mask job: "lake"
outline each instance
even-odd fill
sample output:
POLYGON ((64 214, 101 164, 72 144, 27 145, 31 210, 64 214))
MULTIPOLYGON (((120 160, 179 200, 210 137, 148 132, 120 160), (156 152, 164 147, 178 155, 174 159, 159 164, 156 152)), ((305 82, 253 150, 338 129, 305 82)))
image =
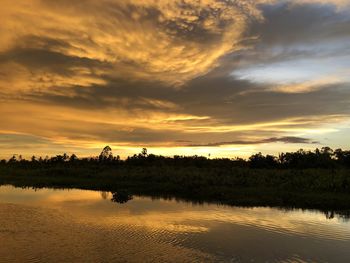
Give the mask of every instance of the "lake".
POLYGON ((124 199, 111 193, 85 190, 23 189, 10 186, 0 186, 0 262, 311 262, 347 262, 350 257, 350 223, 347 218, 319 211, 278 209, 261 207, 247 208, 208 204, 195 204, 182 201, 133 196, 132 200, 124 199))

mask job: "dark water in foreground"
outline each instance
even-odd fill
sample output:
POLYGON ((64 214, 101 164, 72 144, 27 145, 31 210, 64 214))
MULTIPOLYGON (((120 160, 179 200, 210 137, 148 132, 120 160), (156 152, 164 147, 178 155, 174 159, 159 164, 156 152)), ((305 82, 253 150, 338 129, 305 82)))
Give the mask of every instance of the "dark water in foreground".
POLYGON ((211 205, 194 205, 189 203, 138 197, 124 204, 110 202, 112 194, 93 191, 71 190, 29 190, 17 189, 10 186, 1 186, 0 191, 0 262, 311 262, 347 262, 350 258, 350 222, 340 218, 327 219, 324 213, 313 211, 304 211, 300 210, 286 211, 269 208, 245 208, 211 205))

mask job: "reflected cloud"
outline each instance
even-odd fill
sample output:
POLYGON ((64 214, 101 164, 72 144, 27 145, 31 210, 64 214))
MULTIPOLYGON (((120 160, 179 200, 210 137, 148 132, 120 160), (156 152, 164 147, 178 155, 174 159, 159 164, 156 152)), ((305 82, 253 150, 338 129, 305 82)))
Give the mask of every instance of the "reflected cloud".
MULTIPOLYGON (((246 208, 212 205, 194 205, 190 203, 162 199, 154 200, 144 197, 136 197, 129 202, 121 204, 113 203, 106 199, 107 194, 93 191, 79 190, 55 190, 45 189, 36 191, 29 189, 25 190, 7 186, 1 186, 0 191, 1 201, 34 206, 49 206, 53 209, 58 209, 73 217, 78 224, 92 224, 111 228, 120 227, 145 228, 151 231, 162 233, 166 230, 170 233, 208 233, 214 231, 221 225, 226 225, 246 227, 284 235, 294 235, 317 238, 346 241, 350 240, 350 234, 348 226, 339 216, 332 217, 332 212, 325 214, 316 211, 302 210, 286 210, 270 208, 246 208)), ((113 197, 117 195, 114 192, 113 197)))

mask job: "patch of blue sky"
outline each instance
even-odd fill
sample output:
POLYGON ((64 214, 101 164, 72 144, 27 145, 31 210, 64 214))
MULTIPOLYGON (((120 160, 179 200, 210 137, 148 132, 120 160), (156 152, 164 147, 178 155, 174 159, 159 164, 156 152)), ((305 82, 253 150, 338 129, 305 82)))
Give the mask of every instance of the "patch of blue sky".
POLYGON ((248 80, 252 82, 267 84, 278 84, 285 85, 283 84, 301 83, 309 81, 315 81, 329 77, 338 77, 341 82, 350 82, 350 54, 341 56, 321 58, 300 58, 295 60, 291 60, 253 65, 232 72, 232 76, 239 79, 248 80))

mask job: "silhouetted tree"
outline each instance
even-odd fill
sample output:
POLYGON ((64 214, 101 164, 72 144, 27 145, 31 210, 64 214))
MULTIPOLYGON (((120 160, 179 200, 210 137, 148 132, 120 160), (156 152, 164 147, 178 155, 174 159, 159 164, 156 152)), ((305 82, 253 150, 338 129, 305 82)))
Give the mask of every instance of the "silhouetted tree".
POLYGON ((350 151, 343 151, 342 149, 338 149, 334 151, 334 155, 337 160, 339 163, 340 164, 345 166, 350 167, 350 151))
POLYGON ((334 151, 330 147, 325 147, 311 151, 306 151, 302 149, 295 152, 280 153, 278 157, 271 155, 263 155, 262 153, 254 154, 247 160, 239 158, 232 159, 224 158, 219 158, 211 159, 204 156, 182 156, 176 155, 172 157, 168 157, 151 154, 144 147, 141 152, 128 157, 126 160, 121 160, 119 156, 113 157, 112 150, 108 145, 102 151, 98 157, 78 158, 74 153, 70 156, 65 153, 61 155, 57 155, 51 158, 47 156, 43 160, 42 156, 38 159, 33 155, 29 162, 18 155, 13 155, 7 163, 12 166, 29 167, 42 167, 46 165, 58 167, 68 163, 74 163, 74 167, 89 165, 98 165, 102 163, 108 167, 112 167, 118 165, 124 166, 161 167, 163 166, 172 167, 223 168, 228 168, 239 167, 244 168, 249 167, 253 168, 272 169, 278 168, 283 169, 302 169, 315 168, 332 169, 338 167, 350 167, 350 151, 345 151, 338 149, 334 151))
POLYGON ((99 156, 99 161, 103 161, 112 160, 113 158, 112 149, 108 146, 106 146, 102 151, 99 156))
POLYGON ((17 161, 16 155, 13 155, 9 160, 8 162, 11 163, 16 163, 17 161))
POLYGON ((262 153, 257 153, 259 154, 252 155, 249 159, 251 168, 273 168, 277 167, 278 164, 277 159, 275 156, 269 155, 263 156, 262 153))
POLYGON ((147 157, 148 153, 147 155, 147 149, 145 148, 143 148, 141 152, 141 154, 143 157, 147 157))
POLYGON ((68 157, 67 153, 64 153, 62 157, 63 161, 65 162, 69 160, 69 155, 68 157))
POLYGON ((74 154, 72 154, 69 159, 70 162, 74 162, 78 161, 78 157, 74 154))

